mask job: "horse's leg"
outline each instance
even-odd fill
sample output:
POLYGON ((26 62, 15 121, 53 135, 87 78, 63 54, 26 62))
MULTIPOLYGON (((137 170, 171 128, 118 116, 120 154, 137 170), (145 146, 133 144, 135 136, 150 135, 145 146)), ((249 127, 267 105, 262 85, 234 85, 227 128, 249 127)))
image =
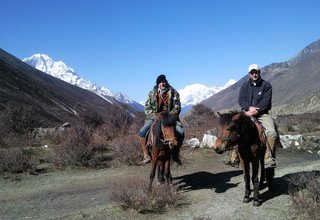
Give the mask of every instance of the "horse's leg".
POLYGON ((261 201, 259 199, 259 180, 258 176, 259 170, 259 160, 256 160, 252 162, 252 181, 254 188, 254 196, 253 205, 255 206, 259 206, 261 205, 261 201))
POLYGON ((164 163, 163 158, 159 160, 158 161, 158 181, 159 183, 163 183, 165 181, 164 176, 164 163))
POLYGON ((149 187, 151 190, 152 183, 155 177, 155 175, 157 163, 158 157, 157 159, 158 150, 153 147, 152 148, 152 153, 151 164, 152 166, 150 174, 150 182, 149 187))
POLYGON ((264 161, 263 157, 259 159, 260 161, 260 166, 261 164, 260 168, 261 166, 260 172, 260 176, 259 189, 262 189, 263 187, 264 182, 266 179, 265 172, 266 174, 264 167, 264 161))
MULTIPOLYGON (((268 168, 270 169, 266 169, 266 177, 268 189, 269 191, 274 192, 275 190, 274 186, 274 182, 275 168, 268 168)), ((272 153, 273 158, 276 158, 275 152, 275 148, 274 151, 272 153)))
POLYGON ((275 169, 273 168, 269 168, 265 170, 266 174, 266 177, 268 189, 269 191, 274 192, 275 190, 273 182, 274 180, 275 169))
POLYGON ((242 158, 240 160, 243 165, 242 164, 243 170, 243 174, 245 185, 245 195, 243 199, 244 204, 245 203, 249 203, 250 201, 250 192, 251 194, 250 185, 250 166, 248 161, 243 161, 242 158))
POLYGON ((170 167, 171 159, 171 155, 168 157, 167 155, 165 162, 165 176, 168 184, 171 185, 172 183, 172 177, 170 167))

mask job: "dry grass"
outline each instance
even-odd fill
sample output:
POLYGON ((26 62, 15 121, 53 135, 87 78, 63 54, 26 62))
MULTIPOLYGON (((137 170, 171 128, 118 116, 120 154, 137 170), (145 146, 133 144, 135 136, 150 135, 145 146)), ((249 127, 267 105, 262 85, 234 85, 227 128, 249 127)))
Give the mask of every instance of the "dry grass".
POLYGON ((180 204, 181 200, 181 196, 177 191, 176 187, 165 184, 157 185, 153 185, 151 189, 149 187, 149 182, 144 180, 134 179, 123 179, 112 185, 109 190, 110 194, 110 200, 121 206, 124 210, 131 209, 135 210, 141 213, 162 213, 166 211, 170 208, 176 207, 180 204))
POLYGON ((296 174, 290 177, 289 182, 289 197, 292 203, 291 209, 293 214, 294 218, 299 219, 320 219, 320 171, 314 171, 312 172, 304 172, 296 174))

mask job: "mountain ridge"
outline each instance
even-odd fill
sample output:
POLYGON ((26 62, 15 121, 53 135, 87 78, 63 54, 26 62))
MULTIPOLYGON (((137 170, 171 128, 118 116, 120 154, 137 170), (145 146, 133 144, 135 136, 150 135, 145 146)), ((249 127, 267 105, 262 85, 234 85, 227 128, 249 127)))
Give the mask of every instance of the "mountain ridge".
POLYGON ((109 98, 109 96, 114 98, 118 101, 127 104, 137 110, 142 111, 143 107, 138 103, 130 98, 125 94, 120 92, 116 93, 113 92, 106 87, 105 86, 101 86, 95 83, 80 77, 74 70, 74 69, 68 66, 62 61, 55 61, 50 57, 46 54, 41 53, 37 53, 28 58, 24 58, 22 61, 34 67, 39 70, 62 80, 69 83, 94 92, 99 95, 105 97, 109 98))
POLYGON ((37 113, 37 117, 44 119, 44 126, 53 126, 57 123, 72 122, 79 120, 80 115, 86 112, 91 112, 108 117, 113 115, 112 111, 119 112, 130 115, 129 117, 134 118, 136 114, 135 110, 120 103, 110 97, 103 98, 92 92, 68 83, 36 69, 5 51, 0 48, 0 110, 6 109, 9 106, 31 107, 37 113))

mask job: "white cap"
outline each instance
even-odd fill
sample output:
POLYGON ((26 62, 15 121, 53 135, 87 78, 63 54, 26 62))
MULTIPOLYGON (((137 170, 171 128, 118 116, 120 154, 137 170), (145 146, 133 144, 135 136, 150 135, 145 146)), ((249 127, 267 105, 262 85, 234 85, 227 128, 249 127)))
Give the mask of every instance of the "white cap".
POLYGON ((248 68, 248 70, 249 74, 252 70, 256 70, 259 71, 260 70, 258 65, 256 64, 251 64, 248 68))

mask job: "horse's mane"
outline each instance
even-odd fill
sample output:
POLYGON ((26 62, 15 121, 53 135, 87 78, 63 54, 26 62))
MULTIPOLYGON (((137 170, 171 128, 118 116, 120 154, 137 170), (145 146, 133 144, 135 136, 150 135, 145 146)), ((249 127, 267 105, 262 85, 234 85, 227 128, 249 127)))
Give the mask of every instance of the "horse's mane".
POLYGON ((255 130, 255 126, 250 117, 245 115, 243 112, 241 112, 234 110, 236 111, 231 111, 227 113, 221 114, 220 115, 219 121, 220 125, 232 123, 231 122, 237 123, 235 124, 241 125, 242 129, 250 129, 254 128, 255 130), (236 114, 240 114, 239 118, 235 121, 233 121, 233 116, 238 115, 236 114))
POLYGON ((177 117, 173 115, 168 113, 168 112, 164 113, 163 112, 161 122, 163 125, 164 126, 174 126, 176 124, 177 118, 177 117))
POLYGON ((218 114, 220 115, 219 119, 219 123, 220 125, 227 124, 231 123, 232 121, 232 117, 240 112, 235 110, 233 111, 231 111, 227 113, 222 114, 218 114))

